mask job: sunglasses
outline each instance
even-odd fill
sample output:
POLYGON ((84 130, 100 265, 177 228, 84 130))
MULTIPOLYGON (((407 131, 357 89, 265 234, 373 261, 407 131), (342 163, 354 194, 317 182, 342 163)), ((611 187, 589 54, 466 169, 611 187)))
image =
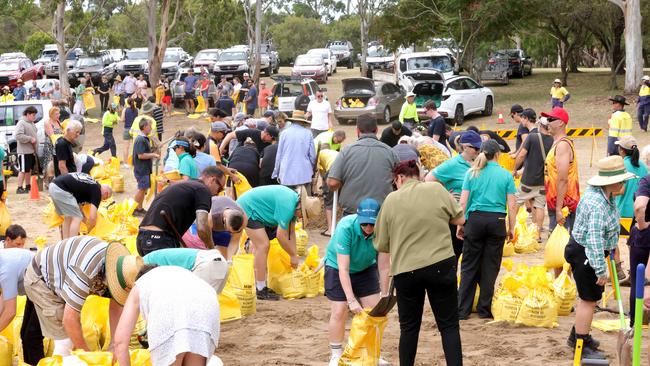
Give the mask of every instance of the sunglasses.
POLYGON ((559 119, 558 118, 548 117, 547 118, 547 123, 550 123, 555 121, 559 119))

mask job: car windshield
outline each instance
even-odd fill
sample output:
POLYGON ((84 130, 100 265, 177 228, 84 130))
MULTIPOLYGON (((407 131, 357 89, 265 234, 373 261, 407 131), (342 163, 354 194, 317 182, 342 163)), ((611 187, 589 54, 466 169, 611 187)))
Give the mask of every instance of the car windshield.
POLYGON ((389 51, 382 49, 368 49, 368 57, 387 57, 391 55, 389 51))
POLYGON ((307 52, 308 55, 318 55, 324 58, 327 58, 328 56, 328 51, 326 48, 325 50, 321 49, 315 49, 307 52))
POLYGON ((430 69, 442 72, 447 72, 452 70, 453 68, 450 58, 446 56, 423 56, 419 57, 415 57, 407 59, 408 71, 413 70, 430 69))
POLYGON ((180 54, 176 53, 166 53, 164 57, 164 61, 162 62, 176 62, 180 61, 180 54))
POLYGON ((208 51, 202 51, 197 54, 195 58, 197 59, 195 60, 217 60, 219 56, 219 54, 218 52, 208 51))
POLYGON ((85 67, 92 67, 101 65, 101 59, 99 58, 81 58, 79 59, 78 59, 75 66, 78 68, 85 67))
POLYGON ((127 54, 127 58, 130 60, 147 60, 148 58, 148 51, 128 51, 127 54))
POLYGON ((246 60, 247 58, 246 53, 244 52, 225 52, 220 55, 219 60, 220 61, 239 61, 246 60))
POLYGON ((315 66, 322 65, 323 61, 322 58, 318 57, 307 57, 299 56, 296 60, 295 65, 298 66, 315 66))
POLYGON ((19 69, 19 65, 18 62, 0 62, 0 71, 15 71, 19 69))
POLYGON ((348 47, 346 45, 342 45, 334 44, 329 47, 329 48, 333 50, 346 51, 348 50, 348 47))
POLYGON ((77 54, 75 52, 71 52, 68 54, 66 59, 72 61, 72 60, 76 60, 77 58, 77 54))
POLYGON ((56 50, 46 50, 44 51, 43 51, 41 56, 44 57, 52 57, 57 55, 58 53, 58 51, 56 50))
POLYGON ((281 97, 296 97, 302 95, 303 95, 303 89, 302 84, 292 83, 283 83, 285 84, 278 84, 278 89, 281 85, 281 88, 277 94, 281 97))

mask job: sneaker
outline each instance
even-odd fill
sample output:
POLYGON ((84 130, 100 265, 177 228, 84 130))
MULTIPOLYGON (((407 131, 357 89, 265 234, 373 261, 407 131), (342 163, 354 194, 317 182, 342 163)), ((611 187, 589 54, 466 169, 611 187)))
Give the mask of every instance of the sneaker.
POLYGON ((391 366, 391 363, 385 360, 381 357, 380 357, 378 361, 377 366, 391 366))
POLYGON ((29 183, 24 189, 24 193, 29 193, 31 189, 31 185, 29 183))
MULTIPOLYGON (((589 334, 584 339, 583 344, 583 348, 587 348, 588 347, 594 350, 598 349, 600 345, 599 341, 595 339, 589 334)), ((567 345, 575 350, 576 342, 575 327, 572 327, 570 335, 567 340, 567 345)))
POLYGON ((329 361, 328 366, 338 366, 339 361, 340 357, 341 356, 332 356, 329 361))
POLYGON ((23 187, 18 187, 16 191, 16 194, 23 194, 27 193, 23 187))
POLYGON ((267 287, 265 287, 261 290, 257 290, 257 300, 266 300, 277 301, 279 300, 279 296, 273 291, 267 287))
POLYGON ((598 360, 606 360, 606 358, 603 353, 602 353, 597 350, 593 349, 589 347, 583 347, 581 357, 581 359, 598 360))
POLYGON ((622 267, 622 262, 617 262, 615 265, 617 273, 618 280, 621 281, 625 279, 627 277, 622 267))

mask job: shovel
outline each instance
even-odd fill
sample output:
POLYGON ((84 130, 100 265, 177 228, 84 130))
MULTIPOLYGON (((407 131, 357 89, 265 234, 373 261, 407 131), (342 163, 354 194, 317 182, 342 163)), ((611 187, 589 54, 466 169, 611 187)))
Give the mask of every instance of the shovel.
POLYGON ((377 304, 370 311, 367 315, 374 317, 381 317, 386 316, 395 305, 397 300, 396 296, 394 294, 394 285, 392 277, 390 283, 390 288, 388 292, 389 295, 381 298, 377 304))
MULTIPOLYGON (((632 342, 631 342, 633 331, 626 326, 625 317, 620 290, 619 282, 614 257, 614 251, 612 250, 609 257, 610 258, 609 262, 611 270, 612 281, 615 289, 615 296, 617 301, 620 321, 620 328, 617 339, 617 353, 619 361, 619 365, 624 366, 630 366, 632 363, 632 342)), ((644 276, 641 277, 643 280, 644 276)))

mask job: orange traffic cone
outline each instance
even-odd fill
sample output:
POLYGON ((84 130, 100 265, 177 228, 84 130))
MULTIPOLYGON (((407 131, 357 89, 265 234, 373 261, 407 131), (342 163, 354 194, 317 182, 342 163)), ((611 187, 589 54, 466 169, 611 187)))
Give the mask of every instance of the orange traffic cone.
POLYGON ((35 176, 31 176, 30 190, 29 195, 29 199, 32 200, 40 200, 40 194, 38 188, 38 184, 37 177, 35 176))
POLYGON ((499 113, 498 115, 498 119, 497 124, 503 124, 505 123, 504 118, 502 113, 499 113))

